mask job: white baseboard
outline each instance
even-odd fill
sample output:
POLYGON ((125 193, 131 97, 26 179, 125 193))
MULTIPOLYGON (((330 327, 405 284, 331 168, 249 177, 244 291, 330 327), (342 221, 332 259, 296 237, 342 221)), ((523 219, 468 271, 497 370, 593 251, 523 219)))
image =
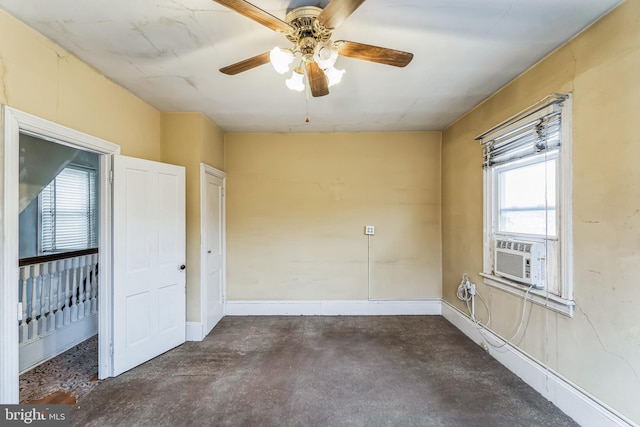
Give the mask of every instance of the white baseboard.
POLYGON ((201 341, 205 338, 203 324, 200 322, 186 322, 186 341, 201 341))
POLYGON ((316 315, 320 316, 343 315, 441 315, 441 299, 426 299, 421 300, 384 301, 380 300, 369 301, 365 300, 341 301, 225 301, 225 315, 231 316, 268 315, 290 316, 297 315, 316 315))
POLYGON ((98 333, 98 315, 94 313, 78 321, 71 323, 67 326, 34 341, 24 344, 19 347, 19 371, 21 374, 39 365, 72 348, 98 333))
MULTIPOLYGON (((506 345, 498 350, 489 346, 488 351, 497 360, 582 426, 587 427, 609 427, 632 426, 637 425, 590 394, 559 374, 547 368, 527 354, 512 345, 506 345)), ((442 316, 479 345, 485 340, 476 326, 467 315, 445 301, 442 301, 442 316)), ((501 338, 485 328, 485 333, 495 342, 504 342, 501 338)))

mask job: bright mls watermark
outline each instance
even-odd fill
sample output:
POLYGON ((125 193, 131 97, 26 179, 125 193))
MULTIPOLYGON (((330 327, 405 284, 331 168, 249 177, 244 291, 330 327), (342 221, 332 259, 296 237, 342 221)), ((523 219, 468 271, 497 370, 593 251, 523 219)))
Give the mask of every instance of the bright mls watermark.
POLYGON ((57 427, 70 427, 70 409, 69 405, 63 404, 39 405, 0 405, 0 426, 20 426, 57 427))

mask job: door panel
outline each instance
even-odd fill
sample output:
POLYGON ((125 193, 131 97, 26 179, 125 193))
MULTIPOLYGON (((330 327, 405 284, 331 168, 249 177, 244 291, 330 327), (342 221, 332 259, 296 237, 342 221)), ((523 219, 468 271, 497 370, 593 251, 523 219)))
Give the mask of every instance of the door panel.
POLYGON ((127 320, 126 339, 127 347, 131 347, 144 342, 147 341, 149 334, 149 324, 147 320, 150 316, 150 296, 148 292, 144 292, 139 294, 126 297, 126 313, 130 315, 127 320))
POLYGON ((159 264, 164 268, 169 268, 172 272, 175 265, 175 259, 184 259, 184 254, 178 254, 177 251, 181 248, 178 241, 180 237, 172 227, 164 225, 177 224, 180 216, 185 214, 180 212, 180 206, 175 204, 174 199, 176 194, 178 194, 178 181, 175 175, 160 174, 158 177, 159 181, 159 206, 163 207, 159 212, 158 224, 159 246, 159 264))
POLYGON ((171 334, 178 328, 185 329, 184 322, 185 320, 183 314, 185 313, 178 308, 174 302, 180 299, 180 294, 184 294, 184 289, 177 285, 171 285, 159 289, 159 312, 163 314, 159 317, 159 334, 171 334), (181 320, 180 315, 183 317, 181 320))
POLYGON ((208 334, 224 315, 222 288, 224 270, 223 269, 223 210, 224 206, 223 199, 223 180, 210 174, 206 174, 206 201, 205 224, 206 267, 206 311, 207 315, 206 324, 206 331, 208 334))
POLYGON ((114 323, 113 350, 114 375, 118 375, 184 342, 186 321, 185 292, 185 272, 179 268, 185 261, 185 171, 182 167, 122 156, 114 156, 113 214, 114 234, 113 244, 114 252, 113 318, 114 323))
MULTIPOLYGON (((126 264, 126 273, 131 274, 137 272, 143 273, 149 270, 149 266, 148 235, 147 222, 146 218, 150 217, 152 213, 149 209, 151 208, 146 191, 149 177, 147 171, 137 170, 125 170, 125 180, 121 183, 126 183, 125 192, 124 218, 120 218, 124 221, 125 234, 119 237, 123 239, 128 252, 124 260, 126 264)), ((114 189, 114 193, 118 194, 122 192, 114 189)), ((114 217, 114 221, 119 220, 114 217)))

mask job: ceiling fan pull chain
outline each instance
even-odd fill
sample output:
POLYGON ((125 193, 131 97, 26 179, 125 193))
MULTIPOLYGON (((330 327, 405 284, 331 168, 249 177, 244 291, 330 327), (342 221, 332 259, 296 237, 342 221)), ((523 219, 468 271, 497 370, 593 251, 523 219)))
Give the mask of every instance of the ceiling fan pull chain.
MULTIPOLYGON (((308 123, 310 122, 309 110, 308 109, 309 99, 310 85, 307 85, 307 87, 305 91, 305 110, 306 114, 305 118, 305 122, 308 123)), ((305 76, 306 74, 306 68, 305 70, 305 76)), ((308 82, 308 77, 307 80, 308 82)))

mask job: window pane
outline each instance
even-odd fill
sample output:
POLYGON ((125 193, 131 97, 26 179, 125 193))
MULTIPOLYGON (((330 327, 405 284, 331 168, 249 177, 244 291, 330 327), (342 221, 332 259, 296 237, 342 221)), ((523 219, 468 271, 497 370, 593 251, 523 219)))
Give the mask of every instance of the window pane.
POLYGON ((550 160, 528 165, 518 168, 504 170, 498 173, 499 214, 498 231, 520 233, 553 236, 557 236, 556 213, 555 201, 556 197, 556 159, 550 160))
POLYGON ((73 167, 67 167, 41 192, 42 226, 42 252, 78 250, 95 247, 97 242, 96 235, 96 179, 96 171, 92 170, 73 167))

